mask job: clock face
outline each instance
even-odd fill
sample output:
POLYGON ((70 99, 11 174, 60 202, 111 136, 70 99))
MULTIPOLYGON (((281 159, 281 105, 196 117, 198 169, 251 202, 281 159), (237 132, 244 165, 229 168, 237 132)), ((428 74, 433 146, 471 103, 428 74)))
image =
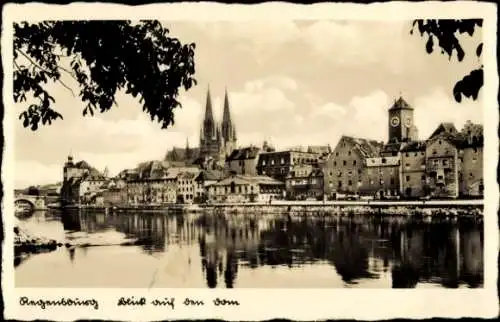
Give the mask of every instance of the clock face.
POLYGON ((399 125, 400 123, 400 121, 398 117, 397 116, 393 116, 395 117, 392 117, 390 122, 393 127, 395 127, 399 125))
POLYGON ((411 118, 407 117, 405 120, 405 126, 409 128, 410 126, 411 128, 412 122, 411 118))

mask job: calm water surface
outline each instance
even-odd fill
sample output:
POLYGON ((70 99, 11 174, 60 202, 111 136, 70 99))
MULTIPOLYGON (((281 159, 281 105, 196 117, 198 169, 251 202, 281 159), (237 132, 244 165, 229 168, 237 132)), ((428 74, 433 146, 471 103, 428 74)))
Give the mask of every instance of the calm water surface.
POLYGON ((174 287, 245 288, 365 288, 464 287, 475 288, 483 286, 483 228, 481 223, 465 221, 434 220, 426 223, 421 220, 393 217, 379 218, 364 216, 349 218, 300 216, 296 218, 274 214, 212 216, 204 214, 174 215, 143 213, 116 214, 92 213, 53 213, 41 212, 21 221, 21 226, 50 238, 80 246, 68 248, 64 247, 49 253, 33 255, 16 262, 16 286, 21 287, 174 287), (120 245, 126 242, 135 242, 132 246, 120 245))

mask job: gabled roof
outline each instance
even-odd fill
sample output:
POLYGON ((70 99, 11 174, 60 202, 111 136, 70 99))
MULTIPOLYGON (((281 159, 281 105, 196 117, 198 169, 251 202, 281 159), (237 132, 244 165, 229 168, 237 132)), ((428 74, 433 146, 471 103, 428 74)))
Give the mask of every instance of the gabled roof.
POLYGON ((226 161, 243 160, 253 159, 257 158, 258 154, 259 154, 260 148, 251 146, 253 147, 248 147, 237 149, 234 150, 226 159, 226 161))
POLYGON ((96 168, 93 167, 85 161, 83 160, 80 161, 74 164, 74 168, 75 167, 79 169, 84 169, 88 170, 88 174, 91 179, 98 180, 103 180, 104 178, 103 174, 99 172, 96 168))
POLYGON ((343 141, 347 142, 353 146, 353 150, 357 151, 361 156, 365 158, 378 156, 383 146, 383 143, 378 141, 359 138, 348 136, 342 136, 341 140, 339 141, 339 145, 343 141))
POLYGON ((440 123, 436 129, 431 135, 429 138, 430 139, 442 133, 444 133, 457 134, 458 132, 456 128, 453 123, 449 122, 444 122, 446 123, 440 123))

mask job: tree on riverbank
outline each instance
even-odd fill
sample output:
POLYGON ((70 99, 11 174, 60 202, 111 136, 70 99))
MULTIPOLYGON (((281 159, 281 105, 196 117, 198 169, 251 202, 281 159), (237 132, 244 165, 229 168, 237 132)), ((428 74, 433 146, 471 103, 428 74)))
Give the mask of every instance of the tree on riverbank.
MULTIPOLYGON (((416 28, 422 37, 427 37, 425 48, 429 55, 439 48, 441 53, 448 56, 450 61, 455 54, 458 61, 462 62, 467 53, 460 43, 460 38, 463 34, 467 34, 472 37, 482 26, 483 20, 479 19, 452 20, 450 19, 434 20, 430 19, 413 20, 413 26, 410 32, 412 35, 416 28)), ((461 102, 463 97, 477 99, 479 92, 483 85, 483 64, 481 64, 456 83, 453 89, 453 96, 457 102, 461 102)), ((477 46, 474 53, 480 61, 482 54, 483 44, 481 41, 477 46)))
POLYGON ((164 28, 157 20, 134 23, 127 21, 46 21, 34 24, 23 22, 14 24, 14 99, 16 103, 22 103, 26 106, 19 116, 24 126, 36 130, 42 125, 50 124, 59 118, 63 118, 62 114, 55 109, 55 99, 47 89, 48 84, 55 82, 82 100, 83 115, 94 115, 96 111, 105 112, 116 106, 115 96, 119 90, 139 98, 143 111, 149 114, 152 120, 161 123, 163 129, 174 123, 174 109, 181 106, 177 98, 181 87, 188 91, 195 83, 194 43, 184 45, 177 39, 168 36, 169 30, 164 28), (75 95, 74 89, 79 90, 75 95))

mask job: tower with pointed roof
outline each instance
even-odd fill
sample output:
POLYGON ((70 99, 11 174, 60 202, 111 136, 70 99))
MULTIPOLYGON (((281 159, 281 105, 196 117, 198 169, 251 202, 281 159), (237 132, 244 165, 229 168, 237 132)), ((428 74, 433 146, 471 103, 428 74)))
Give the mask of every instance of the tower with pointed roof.
POLYGON ((222 135, 224 142, 224 147, 225 151, 224 151, 226 158, 236 147, 237 140, 236 135, 236 131, 235 126, 231 118, 230 110, 230 106, 227 89, 226 87, 225 94, 224 104, 223 111, 223 115, 221 127, 222 135))
POLYGON ((237 141, 236 136, 236 131, 234 123, 231 118, 230 106, 227 89, 226 88, 224 101, 222 121, 219 123, 215 121, 212 108, 212 103, 211 98, 210 89, 208 87, 204 118, 200 132, 200 158, 212 158, 221 165, 223 165, 227 156, 236 148, 237 141))
POLYGON ((417 129, 414 124, 414 109, 404 100, 401 95, 394 103, 388 112, 389 116, 388 121, 388 139, 389 143, 397 143, 408 142, 413 141, 418 139, 418 134, 417 129))

